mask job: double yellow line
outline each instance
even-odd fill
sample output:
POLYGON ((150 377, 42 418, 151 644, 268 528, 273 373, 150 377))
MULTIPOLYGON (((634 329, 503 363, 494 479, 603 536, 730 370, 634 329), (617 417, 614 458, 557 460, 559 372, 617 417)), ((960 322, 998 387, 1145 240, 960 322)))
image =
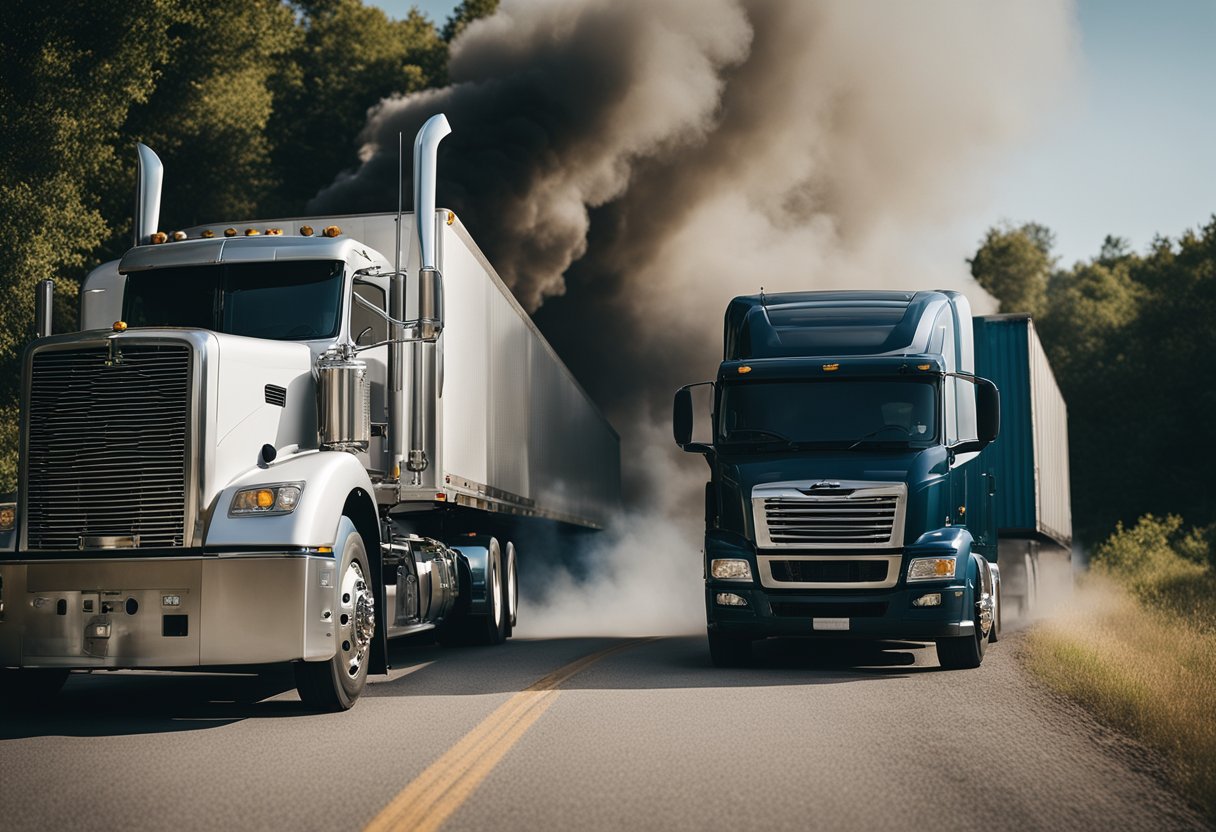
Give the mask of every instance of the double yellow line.
POLYGON ((365 832, 388 832, 392 830, 410 830, 414 832, 431 832, 438 829, 469 797, 511 748, 555 701, 559 694, 558 688, 576 674, 605 657, 653 639, 641 638, 623 642, 585 656, 558 669, 512 697, 494 711, 401 791, 367 826, 365 832))

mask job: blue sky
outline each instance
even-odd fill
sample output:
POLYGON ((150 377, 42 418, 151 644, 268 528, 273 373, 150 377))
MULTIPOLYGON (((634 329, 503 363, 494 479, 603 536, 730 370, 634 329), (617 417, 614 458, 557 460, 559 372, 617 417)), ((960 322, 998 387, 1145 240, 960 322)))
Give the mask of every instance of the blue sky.
MULTIPOLYGON (((989 206, 963 223, 974 228, 977 243, 984 228, 1004 218, 1017 223, 1034 219, 1057 232, 1057 252, 1064 265, 1096 255, 1106 233, 1128 238, 1135 249, 1143 251, 1157 233, 1172 237, 1206 222, 1216 207, 1216 0, 1079 0, 1078 11, 1082 55, 1079 83, 1068 105, 1045 113, 1037 134, 1007 154, 991 182, 989 206)), ((414 4, 441 25, 456 4, 453 0, 383 0, 375 4, 400 17, 414 4)))

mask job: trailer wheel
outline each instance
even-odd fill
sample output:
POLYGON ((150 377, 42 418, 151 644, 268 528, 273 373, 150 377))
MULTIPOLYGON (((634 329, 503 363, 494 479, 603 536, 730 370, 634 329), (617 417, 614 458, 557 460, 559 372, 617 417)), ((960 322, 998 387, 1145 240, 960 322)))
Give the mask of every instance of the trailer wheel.
POLYGON ((724 668, 744 667, 751 663, 751 639, 725 635, 712 631, 707 631, 711 661, 715 667, 724 668))
POLYGON ((517 557, 518 550, 512 542, 508 542, 506 548, 506 565, 504 573, 503 589, 504 595, 504 609, 506 617, 506 637, 510 638, 517 623, 518 600, 517 557))
POLYGON ((335 627, 335 656, 328 661, 313 662, 297 661, 294 666, 297 689, 301 699, 307 706, 328 711, 342 711, 350 708, 364 689, 370 661, 370 645, 375 632, 375 596, 371 585, 366 551, 361 535, 352 531, 344 543, 342 563, 339 572, 338 594, 335 627))
POLYGON ((59 693, 71 672, 67 669, 19 668, 21 669, 0 669, 0 699, 8 706, 19 709, 29 709, 48 706, 59 693))
POLYGON ((504 599, 504 573, 502 551, 495 538, 491 538, 486 567, 486 613, 481 616, 470 617, 469 621, 475 642, 479 644, 494 645, 502 643, 506 638, 508 616, 504 599))

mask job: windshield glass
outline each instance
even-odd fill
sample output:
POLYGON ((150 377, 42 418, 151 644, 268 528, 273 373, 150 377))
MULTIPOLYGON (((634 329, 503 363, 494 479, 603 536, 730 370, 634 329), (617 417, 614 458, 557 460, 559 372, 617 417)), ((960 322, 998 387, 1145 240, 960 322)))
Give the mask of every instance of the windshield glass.
POLYGON ((301 340, 336 337, 338 331, 344 265, 339 261, 286 261, 168 268, 128 274, 124 296, 124 320, 131 326, 165 326, 198 328, 251 337, 278 340, 301 340))
POLYGON ((829 381, 767 381, 728 384, 723 387, 718 427, 720 443, 768 443, 849 447, 855 444, 926 447, 937 439, 936 385, 934 381, 894 379, 870 380, 833 379, 829 381))

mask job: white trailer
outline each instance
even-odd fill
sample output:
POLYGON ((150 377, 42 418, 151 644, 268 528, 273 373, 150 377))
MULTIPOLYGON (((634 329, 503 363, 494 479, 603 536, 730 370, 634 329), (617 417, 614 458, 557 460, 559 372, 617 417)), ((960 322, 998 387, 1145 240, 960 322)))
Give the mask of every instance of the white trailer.
POLYGON ((199 667, 295 662, 300 697, 317 708, 349 708, 369 673, 387 670, 386 638, 436 629, 444 641, 502 642, 516 623, 521 541, 560 541, 562 530, 603 528, 619 505, 619 438, 509 292, 454 214, 434 207, 434 153, 448 126, 440 115, 425 125, 415 146, 415 213, 278 219, 198 226, 168 235, 156 232, 161 167, 142 145, 136 245, 120 260, 94 269, 82 287, 80 333, 39 338, 26 354, 18 502, 9 515, 0 507, 0 656, 6 690, 27 695, 57 690, 71 669, 199 667))

